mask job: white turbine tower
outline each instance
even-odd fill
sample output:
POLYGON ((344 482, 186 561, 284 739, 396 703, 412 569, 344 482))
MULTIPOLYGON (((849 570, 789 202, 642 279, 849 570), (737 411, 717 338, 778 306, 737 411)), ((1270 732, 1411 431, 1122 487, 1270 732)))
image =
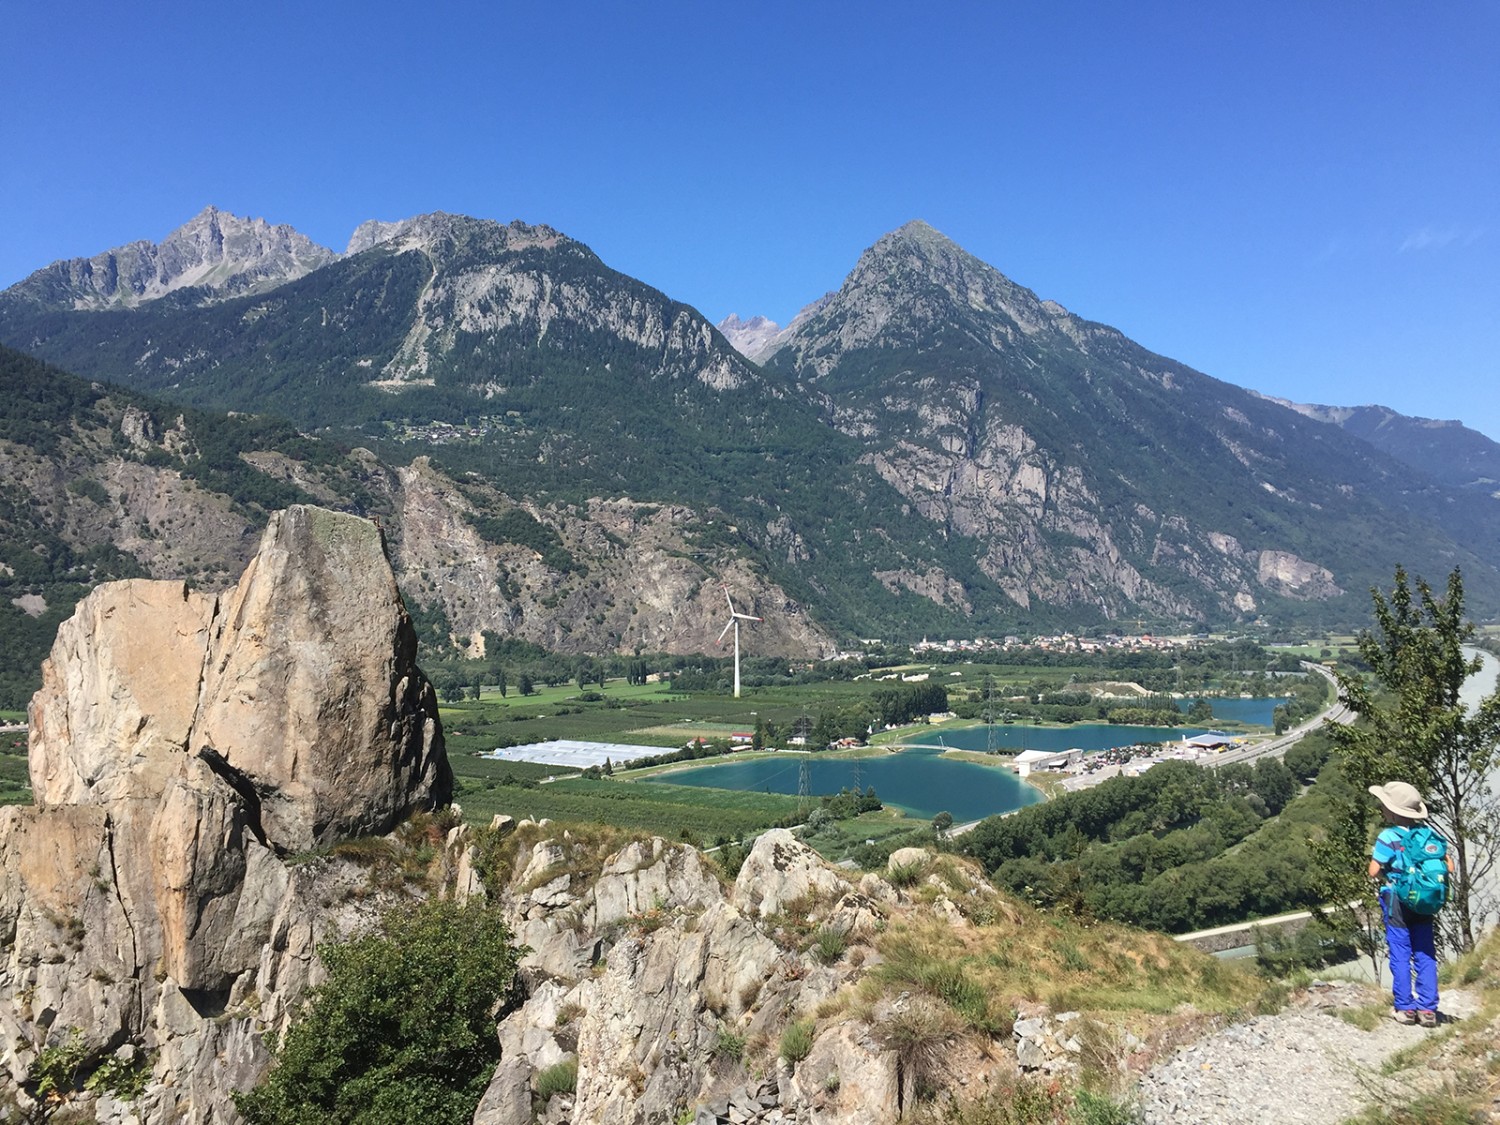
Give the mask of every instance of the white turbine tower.
POLYGON ((732 629, 734 634, 734 677, 733 696, 737 699, 741 696, 740 675, 740 658, 739 625, 740 620, 759 622, 763 620, 758 617, 740 613, 735 608, 726 585, 724 591, 730 614, 730 619, 719 636, 718 643, 722 646, 726 634, 732 629))

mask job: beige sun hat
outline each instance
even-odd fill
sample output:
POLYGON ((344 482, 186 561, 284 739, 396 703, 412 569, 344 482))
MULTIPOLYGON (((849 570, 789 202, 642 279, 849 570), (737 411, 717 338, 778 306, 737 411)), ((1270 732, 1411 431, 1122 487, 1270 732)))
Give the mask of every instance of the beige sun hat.
POLYGON ((1415 820, 1423 820, 1428 818, 1428 810, 1418 790, 1407 782, 1395 781, 1382 785, 1368 787, 1368 791, 1378 800, 1385 809, 1394 815, 1415 820))

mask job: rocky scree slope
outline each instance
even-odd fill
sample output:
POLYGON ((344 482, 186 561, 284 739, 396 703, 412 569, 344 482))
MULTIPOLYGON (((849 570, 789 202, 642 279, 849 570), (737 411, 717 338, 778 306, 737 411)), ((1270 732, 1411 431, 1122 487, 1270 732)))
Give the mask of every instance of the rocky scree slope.
POLYGON ((414 811, 448 804, 452 786, 432 689, 414 663, 416 642, 373 523, 308 506, 275 514, 239 584, 219 596, 194 592, 181 582, 134 580, 104 584, 88 596, 61 629, 30 712, 30 766, 35 806, 0 809, 0 1075, 18 1099, 35 1092, 35 1070, 44 1052, 76 1038, 94 1067, 111 1057, 148 1073, 149 1090, 132 1110, 138 1121, 232 1121, 231 1090, 251 1084, 268 1063, 265 1035, 282 1027, 319 971, 314 944, 357 923, 364 912, 337 869, 308 869, 288 862, 297 854, 351 836, 388 832, 414 811))

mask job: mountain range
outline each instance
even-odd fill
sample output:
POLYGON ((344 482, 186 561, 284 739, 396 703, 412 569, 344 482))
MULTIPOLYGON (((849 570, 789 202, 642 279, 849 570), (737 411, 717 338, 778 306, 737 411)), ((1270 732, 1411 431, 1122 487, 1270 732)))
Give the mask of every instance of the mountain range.
MULTIPOLYGON (((12 411, 23 385, 48 387, 40 413, 77 406, 69 425, 5 427, 0 473, 30 504, 13 505, 4 536, 47 533, 72 552, 109 551, 147 572, 232 573, 271 497, 303 496, 383 518, 407 598, 443 633, 477 644, 488 631, 570 651, 705 650, 716 635, 724 581, 768 620, 754 644, 786 655, 830 650, 851 636, 969 635, 1130 622, 1160 627, 1357 622, 1398 563, 1435 581, 1462 566, 1474 613, 1500 610, 1498 447, 1455 423, 1430 423, 1384 411, 1287 405, 1194 371, 1034 294, 919 221, 879 238, 840 285, 781 329, 760 317, 713 326, 694 309, 608 267, 586 246, 549 227, 438 214, 359 226, 341 255, 290 230, 209 209, 170 236, 48 266, 0 294, 0 342, 53 366, 6 357, 12 411), (169 533, 143 507, 143 490, 160 497, 169 533)), ((1 551, 20 599, 16 547, 1 551)))

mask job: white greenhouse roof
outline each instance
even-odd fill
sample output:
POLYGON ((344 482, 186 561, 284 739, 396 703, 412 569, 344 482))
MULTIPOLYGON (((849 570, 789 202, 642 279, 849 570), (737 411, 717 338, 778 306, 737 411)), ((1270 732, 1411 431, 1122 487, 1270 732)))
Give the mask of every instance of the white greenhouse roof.
POLYGON ((536 763, 581 770, 594 766, 602 766, 608 758, 613 764, 673 752, 672 748, 569 740, 551 741, 497 749, 482 756, 493 760, 536 763))

